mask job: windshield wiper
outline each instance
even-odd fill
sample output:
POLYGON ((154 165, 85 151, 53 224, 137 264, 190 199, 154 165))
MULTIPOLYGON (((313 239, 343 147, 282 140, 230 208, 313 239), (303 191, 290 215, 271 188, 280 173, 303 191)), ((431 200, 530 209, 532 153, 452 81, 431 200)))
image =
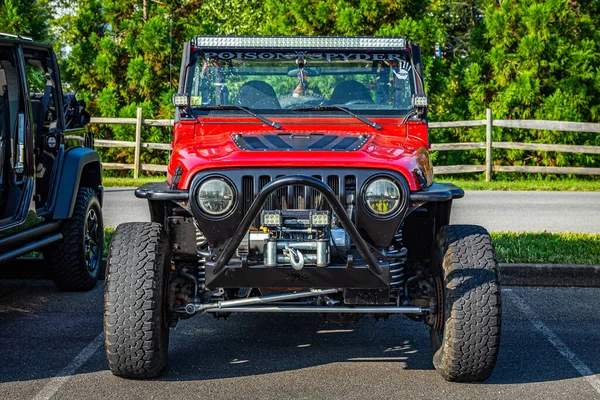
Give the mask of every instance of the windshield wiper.
POLYGON ((281 126, 277 123, 257 114, 253 112, 246 107, 235 105, 216 105, 214 106, 194 106, 193 109, 214 110, 239 110, 243 111, 259 120, 276 129, 281 129, 281 126))
POLYGON ((375 122, 356 114, 345 107, 331 105, 329 106, 323 106, 300 108, 294 108, 293 111, 341 111, 346 113, 350 115, 372 127, 378 129, 376 130, 380 130, 383 128, 375 122))

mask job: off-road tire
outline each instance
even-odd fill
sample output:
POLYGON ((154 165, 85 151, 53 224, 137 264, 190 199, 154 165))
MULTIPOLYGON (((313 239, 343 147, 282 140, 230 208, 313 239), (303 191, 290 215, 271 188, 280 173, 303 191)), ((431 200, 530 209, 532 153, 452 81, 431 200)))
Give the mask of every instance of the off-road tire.
POLYGON ((103 233, 102 210, 96 192, 88 187, 81 187, 78 191, 72 217, 66 221, 62 228, 63 239, 47 248, 44 252, 44 257, 50 266, 55 283, 60 290, 67 291, 86 291, 94 288, 97 282, 103 275, 102 259, 103 247, 103 233), (92 268, 86 259, 86 233, 88 216, 91 211, 95 213, 97 220, 97 254, 94 258, 95 264, 92 268))
POLYGON ((104 305, 104 320, 105 352, 110 371, 117 376, 133 379, 146 379, 158 377, 166 366, 168 358, 169 330, 166 310, 167 302, 166 296, 170 261, 168 239, 160 223, 126 223, 118 226, 111 241, 107 263, 107 274, 105 282, 104 305))
POLYGON ((446 225, 439 230, 432 260, 432 267, 440 274, 443 284, 443 328, 439 331, 430 330, 431 342, 434 354, 433 363, 437 371, 448 381, 465 382, 483 381, 490 376, 495 366, 499 350, 501 330, 501 294, 495 249, 488 233, 483 227, 471 225, 446 225))

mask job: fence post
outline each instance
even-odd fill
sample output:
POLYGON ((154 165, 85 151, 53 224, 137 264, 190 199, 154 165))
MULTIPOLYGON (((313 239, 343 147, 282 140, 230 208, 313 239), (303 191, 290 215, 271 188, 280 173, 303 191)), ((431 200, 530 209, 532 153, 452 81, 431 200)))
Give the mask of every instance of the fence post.
POLYGON ((490 182, 492 178, 492 133, 493 121, 492 112, 491 108, 487 108, 486 113, 486 163, 485 167, 486 175, 486 182, 490 182))
POLYGON ((139 177, 140 163, 141 140, 142 118, 142 108, 138 106, 137 110, 136 121, 136 128, 135 135, 136 133, 135 142, 134 165, 134 179, 137 179, 139 177))

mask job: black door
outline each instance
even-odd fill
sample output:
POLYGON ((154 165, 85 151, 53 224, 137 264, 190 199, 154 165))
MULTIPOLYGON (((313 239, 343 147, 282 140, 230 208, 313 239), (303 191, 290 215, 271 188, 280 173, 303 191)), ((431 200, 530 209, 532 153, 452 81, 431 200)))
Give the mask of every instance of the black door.
POLYGON ((35 192, 36 208, 40 214, 49 207, 52 196, 54 178, 57 173, 57 161, 63 149, 64 117, 62 94, 58 69, 54 54, 50 49, 24 46, 23 53, 29 98, 31 105, 33 129, 35 164, 35 192))
POLYGON ((2 43, 0 47, 0 232, 24 222, 28 214, 33 188, 33 164, 30 150, 32 142, 29 115, 29 105, 27 101, 27 91, 25 85, 25 76, 22 61, 22 55, 18 46, 2 43))

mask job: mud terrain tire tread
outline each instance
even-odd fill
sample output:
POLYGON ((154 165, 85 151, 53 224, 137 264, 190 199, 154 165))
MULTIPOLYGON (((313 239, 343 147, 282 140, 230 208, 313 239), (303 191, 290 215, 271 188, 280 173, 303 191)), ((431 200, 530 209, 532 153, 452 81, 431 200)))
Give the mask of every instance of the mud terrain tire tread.
POLYGON ((446 380, 460 382, 470 382, 486 380, 491 374, 496 364, 499 350, 501 331, 501 295, 496 254, 492 241, 487 231, 483 227, 472 225, 448 225, 440 229, 437 238, 438 256, 443 270, 445 319, 443 335, 432 332, 431 338, 434 351, 434 366, 446 380))
POLYGON ((160 223, 126 223, 118 226, 112 238, 107 263, 107 275, 105 285, 104 320, 105 352, 109 368, 114 375, 132 379, 146 379, 158 377, 166 366, 168 357, 169 329, 165 321, 165 286, 168 274, 169 248, 166 234, 160 223))
POLYGON ((99 253, 103 248, 103 229, 100 204, 95 191, 88 187, 81 187, 78 191, 72 217, 66 221, 62 229, 63 239, 44 251, 44 256, 49 262, 54 280, 58 288, 63 291, 87 291, 94 288, 102 272, 101 261, 100 259, 95 273, 90 273, 85 263, 84 244, 84 227, 89 207, 95 207, 100 220, 99 228, 100 234, 99 253))

